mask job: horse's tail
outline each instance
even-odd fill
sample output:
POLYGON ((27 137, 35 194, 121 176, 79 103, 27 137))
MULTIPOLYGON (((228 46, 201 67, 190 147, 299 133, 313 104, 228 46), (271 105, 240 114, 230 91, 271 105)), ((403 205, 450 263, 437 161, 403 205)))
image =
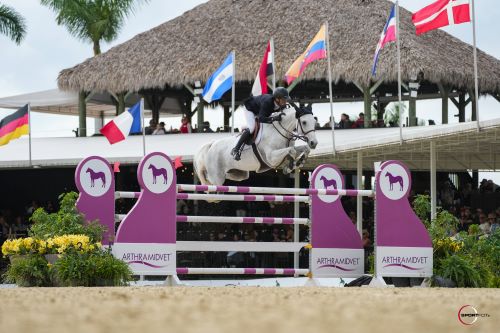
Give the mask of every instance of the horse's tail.
POLYGON ((199 151, 195 154, 193 161, 193 167, 196 174, 202 185, 208 185, 210 184, 206 178, 206 168, 205 163, 206 159, 206 155, 212 144, 213 143, 208 143, 204 145, 203 145, 199 151))

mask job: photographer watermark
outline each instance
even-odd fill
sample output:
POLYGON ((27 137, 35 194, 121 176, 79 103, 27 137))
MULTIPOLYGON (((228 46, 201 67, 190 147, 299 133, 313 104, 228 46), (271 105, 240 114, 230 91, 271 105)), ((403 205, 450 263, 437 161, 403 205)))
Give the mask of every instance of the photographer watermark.
POLYGON ((486 313, 479 313, 475 307, 471 305, 463 305, 458 311, 458 320, 464 325, 471 325, 475 323, 480 317, 482 318, 486 318, 490 317, 490 315, 486 313))

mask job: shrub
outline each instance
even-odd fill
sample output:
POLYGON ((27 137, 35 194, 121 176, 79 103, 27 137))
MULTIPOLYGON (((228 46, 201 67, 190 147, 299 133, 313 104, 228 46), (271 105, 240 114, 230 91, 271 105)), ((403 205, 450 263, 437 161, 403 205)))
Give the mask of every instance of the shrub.
POLYGON ((37 209, 32 215, 31 220, 33 223, 29 231, 29 235, 34 238, 45 240, 58 236, 73 234, 87 235, 92 242, 100 242, 106 229, 103 225, 99 224, 98 221, 86 222, 82 214, 77 211, 76 202, 78 195, 75 191, 63 194, 59 197, 60 201, 60 209, 58 212, 49 214, 42 208, 37 209))
POLYGON ((43 256, 37 255, 29 255, 24 258, 20 258, 13 261, 4 276, 5 283, 14 283, 21 287, 43 287, 52 285, 50 276, 51 274, 49 265, 43 256))

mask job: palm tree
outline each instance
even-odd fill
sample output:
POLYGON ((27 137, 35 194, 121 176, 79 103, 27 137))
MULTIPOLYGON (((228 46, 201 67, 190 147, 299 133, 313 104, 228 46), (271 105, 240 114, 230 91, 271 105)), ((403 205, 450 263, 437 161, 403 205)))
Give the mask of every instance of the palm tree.
POLYGON ((125 18, 134 12, 137 4, 140 2, 147 2, 150 0, 41 0, 41 4, 50 8, 57 14, 56 20, 58 25, 66 26, 70 34, 81 40, 91 42, 93 46, 94 55, 101 54, 100 41, 112 42, 116 38, 124 23, 125 18))
MULTIPOLYGON (((56 20, 57 24, 66 26, 70 34, 83 41, 91 42, 93 45, 94 56, 101 53, 100 45, 101 41, 111 42, 116 38, 124 23, 125 18, 134 12, 137 4, 141 2, 147 2, 150 0, 40 0, 42 5, 46 6, 53 10, 57 15, 56 20)), ((86 136, 86 104, 85 100, 88 96, 88 92, 81 91, 79 94, 79 136, 86 136)), ((124 111, 125 105, 125 98, 126 92, 119 92, 114 96, 117 96, 116 105, 118 114, 124 111)))
POLYGON ((19 45, 24 38, 26 34, 26 27, 24 18, 20 14, 10 7, 0 4, 0 34, 3 34, 9 37, 14 42, 19 45))

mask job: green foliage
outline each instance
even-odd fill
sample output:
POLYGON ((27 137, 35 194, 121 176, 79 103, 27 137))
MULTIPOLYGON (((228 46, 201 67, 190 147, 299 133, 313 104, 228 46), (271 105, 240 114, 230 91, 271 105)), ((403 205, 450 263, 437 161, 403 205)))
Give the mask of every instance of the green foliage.
POLYGON ((429 225, 430 215, 431 210, 430 197, 429 195, 424 195, 418 194, 415 198, 412 205, 413 205, 413 209, 422 222, 427 226, 429 225))
POLYGON ((440 268, 437 273, 444 278, 448 278, 452 280, 456 283, 457 287, 472 287, 477 288, 483 286, 483 281, 478 269, 474 266, 470 259, 466 257, 457 255, 448 256, 440 260, 440 268))
POLYGON ((49 265, 43 256, 37 255, 29 255, 24 258, 20 258, 12 261, 7 271, 4 275, 5 282, 10 283, 14 283, 21 287, 40 287, 51 286, 50 271, 49 265))
POLYGON ((117 37, 118 33, 122 27, 126 18, 135 11, 137 4, 143 2, 148 2, 148 0, 45 0, 40 0, 41 4, 48 7, 54 11, 57 15, 56 20, 57 24, 65 26, 71 35, 81 40, 90 42, 94 44, 94 55, 101 54, 100 45, 101 41, 111 42, 117 37))
POLYGON ((59 259, 55 264, 55 269, 58 279, 63 285, 72 286, 119 286, 126 285, 131 279, 132 272, 126 263, 114 257, 110 252, 98 250, 92 253, 79 253, 75 251, 66 254, 59 259))
POLYGON ((29 233, 30 237, 46 240, 53 237, 71 234, 87 235, 92 242, 101 242, 106 228, 96 221, 89 223, 86 222, 82 214, 79 213, 76 207, 76 202, 78 195, 75 191, 60 195, 60 209, 58 212, 49 214, 42 208, 37 209, 32 215, 31 220, 34 224, 30 228, 29 233))
POLYGON ((488 236, 483 236, 479 226, 474 224, 469 227, 468 233, 464 232, 454 235, 458 225, 458 219, 447 211, 439 211, 435 219, 429 222, 430 204, 429 196, 418 195, 413 203, 413 209, 426 226, 433 241, 434 270, 435 274, 451 279, 460 287, 485 287, 496 288, 500 287, 500 229, 488 236))
POLYGON ((25 19, 16 11, 10 7, 0 4, 0 34, 6 35, 13 41, 19 45, 24 38, 26 34, 26 28, 25 19))

